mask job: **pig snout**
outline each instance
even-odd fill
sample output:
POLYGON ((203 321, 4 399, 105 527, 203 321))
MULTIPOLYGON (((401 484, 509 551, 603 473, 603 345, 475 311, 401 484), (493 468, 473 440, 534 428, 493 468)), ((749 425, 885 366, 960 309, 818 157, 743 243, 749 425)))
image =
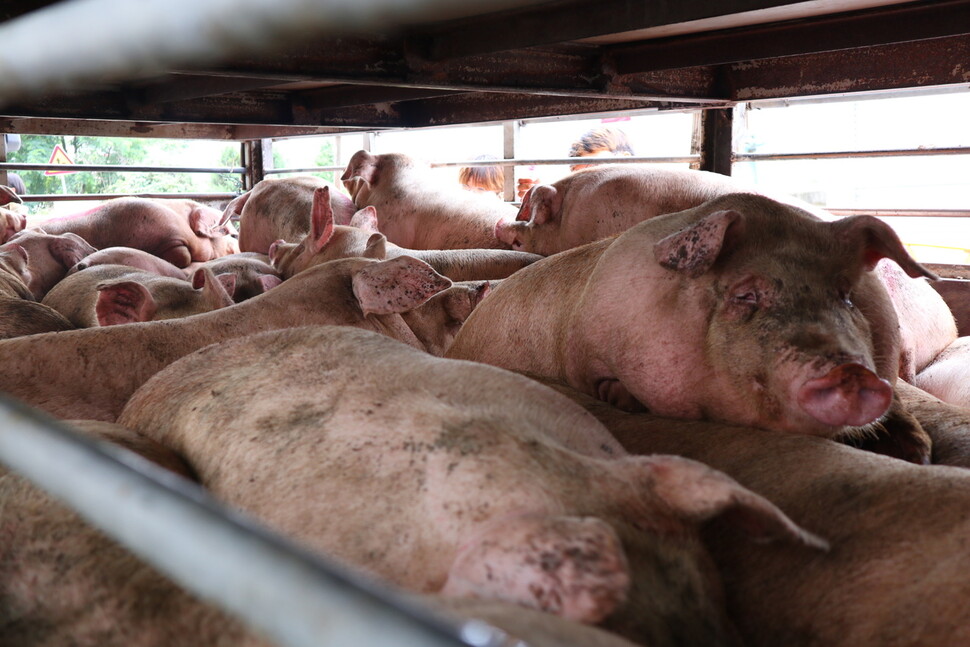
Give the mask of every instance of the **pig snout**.
POLYGON ((846 363, 835 367, 823 376, 808 380, 799 388, 797 396, 798 403, 803 411, 818 421, 831 426, 860 426, 874 421, 886 412, 892 400, 893 392, 890 384, 859 363, 846 363))
POLYGON ((495 237, 502 242, 511 246, 513 250, 522 251, 523 243, 517 235, 517 227, 512 223, 508 223, 502 220, 500 220, 495 223, 494 232, 495 237))

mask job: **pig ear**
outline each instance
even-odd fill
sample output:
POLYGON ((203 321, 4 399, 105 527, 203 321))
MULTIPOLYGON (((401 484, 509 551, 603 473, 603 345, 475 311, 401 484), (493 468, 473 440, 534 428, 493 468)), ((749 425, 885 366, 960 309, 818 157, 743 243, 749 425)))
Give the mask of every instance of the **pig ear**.
POLYGON ((373 206, 368 206, 354 213, 350 221, 349 225, 371 233, 379 233, 378 221, 376 208, 373 206))
POLYGON ((150 321, 154 317, 157 307, 153 297, 145 286, 133 281, 120 281, 113 283, 101 284, 97 286, 99 293, 95 307, 95 311, 100 326, 107 326, 137 322, 150 321))
POLYGON ((52 256, 67 270, 79 262, 85 257, 98 251, 80 237, 72 233, 66 233, 52 240, 49 248, 52 256))
POLYGON ((210 233, 210 229, 204 221, 204 213, 198 209, 193 209, 188 216, 189 226, 196 235, 202 237, 207 237, 210 233))
POLYGON ((757 541, 784 539, 824 550, 828 549, 828 542, 799 527, 769 501, 742 486, 725 474, 696 461, 675 456, 655 456, 635 458, 650 490, 684 520, 695 523, 701 523, 720 516, 737 525, 757 541))
POLYGON ((8 204, 12 202, 22 204, 22 199, 9 187, 4 185, 0 185, 0 204, 8 204))
POLYGON ((734 223, 742 221, 742 216, 739 212, 730 210, 712 212, 695 224, 668 236, 654 244, 654 255, 660 265, 668 269, 686 274, 688 277, 695 278, 705 273, 714 263, 722 252, 728 230, 734 223))
POLYGON ((202 267, 197 270, 193 276, 192 284, 195 289, 201 288, 204 301, 215 308, 225 307, 233 303, 232 295, 235 289, 236 281, 236 276, 230 273, 215 275, 210 268, 202 267))
POLYGON ((561 197, 556 188, 550 185, 537 185, 532 188, 527 195, 527 200, 523 202, 522 207, 517 215, 515 220, 526 220, 537 226, 549 222, 555 222, 558 218, 561 207, 561 197))
POLYGON ((232 216, 240 216, 242 211, 250 196, 251 191, 247 191, 229 202, 225 208, 221 219, 220 220, 219 225, 223 225, 231 220, 232 216))
POLYGON ((388 314, 406 312, 417 307, 439 292, 451 286, 451 281, 439 274, 425 262, 408 256, 400 256, 386 261, 369 264, 355 274, 352 279, 353 291, 364 314, 388 314))
POLYGON ((329 197, 330 193, 328 187, 314 189, 311 216, 311 229, 309 235, 313 244, 313 251, 318 252, 327 244, 332 236, 334 228, 333 212, 329 197))
POLYGON ((896 234, 889 225, 875 217, 866 215, 847 217, 829 224, 836 232, 837 239, 846 240, 856 249, 861 250, 861 261, 866 271, 872 271, 881 258, 888 258, 894 261, 912 278, 925 277, 936 281, 939 277, 913 259, 909 254, 896 234))
POLYGON ((283 280, 279 277, 271 274, 263 274, 258 277, 258 281, 262 287, 263 291, 265 292, 281 284, 283 280))
POLYGON ((368 239, 365 246, 365 250, 363 256, 367 258, 373 258, 379 260, 386 258, 386 238, 383 234, 377 233, 373 233, 368 239))
POLYGON ((353 155, 344 173, 341 177, 341 181, 346 182, 350 181, 354 178, 360 178, 369 184, 373 184, 376 178, 377 164, 377 158, 365 150, 361 150, 353 155))

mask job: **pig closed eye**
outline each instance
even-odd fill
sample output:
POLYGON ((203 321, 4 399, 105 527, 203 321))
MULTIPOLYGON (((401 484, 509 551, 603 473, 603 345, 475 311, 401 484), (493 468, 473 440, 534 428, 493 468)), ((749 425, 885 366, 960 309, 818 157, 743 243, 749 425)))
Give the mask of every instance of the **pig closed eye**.
POLYGON ((747 290, 733 295, 733 301, 735 304, 753 307, 759 306, 759 296, 756 290, 747 290))

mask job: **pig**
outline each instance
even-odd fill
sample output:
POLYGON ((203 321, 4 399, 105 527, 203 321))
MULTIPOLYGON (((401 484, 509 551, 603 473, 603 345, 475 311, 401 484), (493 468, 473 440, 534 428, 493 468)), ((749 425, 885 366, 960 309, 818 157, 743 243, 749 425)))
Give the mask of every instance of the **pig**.
MULTIPOLYGON (((0 538, 0 644, 27 647, 70 645, 77 647, 165 647, 176 645, 270 647, 270 643, 250 632, 236 619, 191 595, 87 523, 74 512, 21 477, 0 467, 0 538)), ((169 449, 116 425, 72 420, 72 427, 79 433, 134 453, 173 472, 173 478, 192 478, 184 462, 169 449)))
POLYGON ((541 258, 537 255, 509 250, 489 249, 426 250, 406 249, 388 242, 378 230, 375 207, 368 206, 354 214, 348 227, 337 224, 328 199, 328 188, 315 191, 311 212, 310 230, 300 243, 288 243, 282 240, 274 241, 269 250, 270 260, 284 278, 288 277, 312 265, 335 259, 355 256, 383 259, 406 255, 425 261, 441 274, 455 281, 501 279, 541 258))
POLYGON ((110 199, 101 205, 85 212, 43 222, 42 229, 51 234, 75 233, 97 249, 118 246, 134 247, 158 256, 178 267, 182 268, 194 261, 204 262, 239 250, 229 228, 216 210, 190 200, 156 200, 133 197, 110 199))
POLYGON ((970 598, 970 555, 965 546, 970 527, 970 471, 953 467, 915 465, 855 449, 817 437, 789 434, 767 434, 759 429, 701 421, 674 420, 648 414, 623 412, 579 393, 579 401, 602 422, 629 452, 636 454, 670 453, 701 461, 736 479, 742 485, 759 493, 830 542, 831 550, 824 554, 798 550, 780 543, 753 552, 744 537, 716 522, 704 532, 704 544, 711 550, 724 581, 728 613, 737 624, 744 644, 753 647, 880 647, 887 645, 951 646, 970 642, 967 603, 970 598))
POLYGON ((159 372, 133 395, 118 421, 185 456, 208 491, 300 543, 376 575, 392 585, 415 592, 500 600, 558 614, 572 621, 597 623, 635 642, 653 646, 734 644, 729 620, 721 613, 717 581, 696 541, 697 524, 721 515, 746 519, 756 538, 777 538, 819 549, 825 542, 797 526, 769 502, 698 463, 668 456, 630 458, 581 408, 527 378, 485 365, 441 359, 369 331, 329 326, 312 326, 255 335, 202 349, 159 372))
POLYGON ((28 287, 31 277, 28 254, 24 247, 15 243, 0 245, 0 297, 34 300, 34 296, 28 287))
POLYGON ((931 287, 939 293, 946 303, 956 320, 958 336, 970 336, 970 280, 945 278, 931 283, 931 287))
POLYGON ((913 384, 917 373, 921 371, 957 338, 957 327, 952 313, 944 300, 925 278, 911 278, 892 259, 884 258, 877 263, 874 271, 886 288, 897 315, 900 327, 900 359, 899 378, 913 384))
POLYGON ((424 316, 409 324, 406 317, 417 310, 442 308, 442 302, 431 298, 452 285, 423 262, 402 257, 381 262, 365 259, 346 259, 312 268, 264 294, 226 308, 179 319, 135 323, 44 334, 0 341, 0 390, 56 417, 114 421, 132 392, 157 371, 182 356, 211 343, 264 330, 317 323, 357 326, 392 336, 424 350, 426 346, 440 343, 441 331, 421 329, 421 323, 432 317, 424 316))
MULTIPOLYGON (((593 167, 574 173, 551 185, 535 185, 524 197, 514 220, 508 219, 496 223, 495 236, 513 249, 536 253, 546 256, 620 233, 647 219, 696 207, 716 197, 738 192, 761 193, 728 176, 704 171, 656 168, 651 166, 626 164, 593 167)), ((774 199, 808 210, 825 219, 832 218, 821 210, 790 196, 771 195, 774 199)))
POLYGON ((204 263, 194 263, 184 269, 185 275, 194 280, 200 267, 208 267, 216 276, 231 275, 235 277, 235 289, 232 295, 234 301, 238 303, 263 293, 280 284, 282 280, 278 271, 270 264, 268 255, 252 252, 241 252, 221 257, 204 263))
POLYGON ((0 207, 0 244, 7 242, 14 234, 22 230, 26 227, 26 215, 8 207, 7 205, 14 204, 22 204, 22 200, 13 190, 6 186, 0 185, 0 205, 5 205, 0 207))
POLYGON ((309 216, 314 192, 322 188, 328 189, 331 208, 338 224, 347 225, 356 210, 352 201, 332 184, 316 176, 295 176, 297 177, 264 179, 256 184, 254 188, 232 200, 225 209, 223 219, 238 218, 240 226, 239 237, 239 251, 267 254, 271 244, 279 239, 291 242, 299 242, 309 232, 309 216))
POLYGON ((186 278, 184 271, 166 260, 142 250, 128 247, 117 246, 98 250, 84 258, 68 270, 67 276, 84 269, 100 265, 123 265, 154 273, 160 276, 182 279, 186 278))
POLYGON ((394 244, 413 250, 488 248, 509 249, 509 245, 494 236, 496 222, 514 217, 515 208, 493 198, 464 190, 458 185, 442 185, 431 176, 429 167, 401 154, 394 153, 377 155, 361 150, 353 155, 341 179, 359 210, 369 205, 376 208, 380 231, 394 244))
POLYGON ((6 243, 0 249, 7 249, 9 245, 15 244, 26 250, 28 262, 27 267, 30 275, 27 286, 34 299, 40 302, 48 291, 67 274, 68 270, 85 257, 97 251, 82 238, 72 233, 52 234, 36 229, 25 229, 14 236, 6 243))
POLYGON ((929 393, 943 401, 964 408, 970 408, 970 337, 964 336, 956 339, 939 353, 936 358, 918 373, 911 381, 913 385, 929 393))
POLYGON ((970 468, 970 409, 943 401, 928 392, 900 380, 896 387, 901 400, 907 409, 916 417, 920 424, 932 439, 932 464, 955 466, 970 468))
POLYGON ((75 326, 58 312, 47 306, 25 298, 0 296, 0 339, 5 339, 55 331, 74 330, 75 326))
POLYGON ((833 437, 886 426, 900 458, 927 463, 931 441, 893 395, 899 360, 898 321, 885 289, 871 271, 879 258, 890 257, 912 276, 935 276, 911 258, 891 229, 879 220, 865 215, 825 223, 807 212, 756 194, 729 194, 695 208, 647 220, 614 237, 562 252, 523 269, 504 281, 466 321, 447 354, 563 380, 579 390, 626 410, 646 410, 668 417, 715 420, 781 431, 833 437))
POLYGON ((217 278, 210 270, 200 269, 197 273, 199 288, 183 278, 170 278, 123 265, 97 265, 66 277, 51 289, 41 302, 62 314, 76 327, 81 328, 177 318, 223 308, 233 304, 232 294, 235 280, 233 274, 217 278))

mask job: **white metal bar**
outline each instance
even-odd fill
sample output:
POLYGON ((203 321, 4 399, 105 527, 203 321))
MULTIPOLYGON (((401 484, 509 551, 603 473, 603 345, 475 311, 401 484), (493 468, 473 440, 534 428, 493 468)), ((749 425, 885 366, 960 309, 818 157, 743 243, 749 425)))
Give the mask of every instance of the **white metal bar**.
POLYGON ((413 602, 377 586, 371 581, 299 548, 213 500, 201 488, 115 446, 93 442, 71 431, 67 426, 5 396, 0 396, 0 461, 73 507, 79 514, 181 584, 233 612, 282 647, 317 647, 321 645, 393 645, 403 647, 503 646, 513 644, 507 634, 479 621, 457 623, 439 618, 413 602))
POLYGON ((149 77, 175 69, 190 69, 223 61, 243 53, 263 52, 315 36, 364 30, 381 31, 416 22, 442 20, 459 12, 465 15, 490 12, 522 4, 522 0, 374 0, 136 0, 66 0, 23 15, 0 26, 0 104, 9 104, 23 97, 111 82, 149 77))
POLYGON ((964 155, 970 154, 970 147, 943 147, 939 148, 897 149, 859 151, 841 151, 794 153, 734 153, 733 162, 772 161, 804 160, 823 159, 840 159, 894 157, 927 156, 964 155))
POLYGON ((243 167, 192 167, 158 166, 111 165, 93 164, 52 164, 5 162, 0 162, 0 169, 11 170, 45 171, 49 170, 79 172, 138 172, 183 173, 236 174, 242 174, 247 170, 243 167))

